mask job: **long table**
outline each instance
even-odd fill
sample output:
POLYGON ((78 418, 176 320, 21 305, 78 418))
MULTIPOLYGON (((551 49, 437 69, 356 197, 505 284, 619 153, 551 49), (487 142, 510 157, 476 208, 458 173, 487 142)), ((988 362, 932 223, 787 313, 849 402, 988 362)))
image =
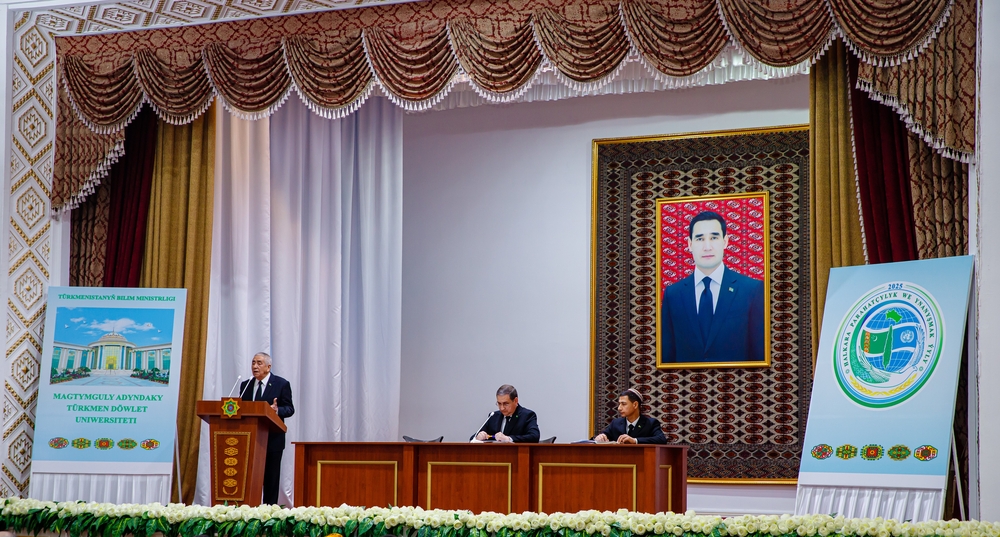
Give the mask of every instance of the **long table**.
POLYGON ((622 508, 641 512, 686 511, 687 448, 683 446, 595 444, 523 444, 295 442, 295 506, 337 506, 344 503, 359 506, 420 506, 426 509, 448 509, 507 513, 528 511, 549 512, 572 512, 591 509, 612 511, 622 508))

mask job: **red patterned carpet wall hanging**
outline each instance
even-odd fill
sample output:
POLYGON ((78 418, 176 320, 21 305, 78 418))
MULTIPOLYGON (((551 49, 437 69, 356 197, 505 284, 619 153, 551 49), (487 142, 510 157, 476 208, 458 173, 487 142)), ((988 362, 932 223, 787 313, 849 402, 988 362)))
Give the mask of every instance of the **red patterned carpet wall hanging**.
POLYGON ((659 420, 670 443, 689 445, 689 478, 699 479, 794 479, 798 472, 812 380, 809 289, 809 133, 807 125, 628 139, 594 140, 594 162, 592 386, 592 428, 599 431, 617 416, 617 395, 632 386, 647 395, 647 413, 659 420))

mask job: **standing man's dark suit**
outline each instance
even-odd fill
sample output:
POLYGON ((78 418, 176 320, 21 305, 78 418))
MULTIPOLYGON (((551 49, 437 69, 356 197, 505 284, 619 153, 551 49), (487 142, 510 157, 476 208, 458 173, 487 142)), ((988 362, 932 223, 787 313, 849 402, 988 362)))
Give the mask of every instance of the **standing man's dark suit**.
POLYGON ((510 418, 504 430, 501 430, 504 417, 500 411, 495 411, 481 428, 480 431, 485 432, 492 438, 498 431, 510 436, 514 443, 538 443, 540 435, 535 412, 525 407, 519 405, 510 418))
MULTIPOLYGON (((640 415, 636 422, 632 432, 628 435, 635 439, 638 444, 667 444, 666 440, 659 423, 656 419, 645 415, 640 415)), ((625 417, 617 417, 602 432, 607 438, 608 442, 617 442, 620 436, 628 433, 628 423, 625 417)))
MULTIPOLYGON (((278 415, 283 421, 294 414, 294 409, 290 384, 287 380, 270 373, 260 397, 256 398, 257 380, 251 379, 242 383, 240 387, 242 399, 247 401, 258 400, 270 403, 276 401, 278 415)), ((279 431, 269 433, 264 476, 263 493, 263 503, 270 505, 277 504, 280 476, 280 468, 283 451, 285 447, 285 433, 279 431)))
POLYGON ((702 336, 696 307, 695 276, 703 276, 698 270, 664 290, 661 308, 660 331, 661 363, 696 362, 764 362, 764 289, 763 282, 740 274, 727 267, 724 272, 719 295, 707 340, 702 336))

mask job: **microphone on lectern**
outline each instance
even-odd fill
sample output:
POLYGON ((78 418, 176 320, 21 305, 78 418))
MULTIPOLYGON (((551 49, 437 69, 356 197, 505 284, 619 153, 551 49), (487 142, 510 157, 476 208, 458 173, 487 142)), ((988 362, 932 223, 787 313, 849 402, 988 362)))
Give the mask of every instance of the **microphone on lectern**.
POLYGON ((243 376, 239 375, 234 385, 229 393, 230 394, 226 397, 231 397, 233 392, 235 390, 243 376))
POLYGON ((246 384, 246 385, 241 391, 238 397, 241 399, 245 393, 246 389, 252 385, 253 385, 253 378, 251 378, 246 384))

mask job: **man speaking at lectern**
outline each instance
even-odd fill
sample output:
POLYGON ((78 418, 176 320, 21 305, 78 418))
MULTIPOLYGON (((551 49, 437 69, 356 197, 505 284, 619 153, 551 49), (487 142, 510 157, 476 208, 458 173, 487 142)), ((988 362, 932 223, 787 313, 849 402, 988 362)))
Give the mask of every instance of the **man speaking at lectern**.
MULTIPOLYGON (((253 356, 252 367, 253 380, 249 380, 241 384, 241 399, 247 401, 267 401, 283 421, 294 414, 291 388, 287 380, 270 373, 272 360, 269 354, 261 352, 253 356)), ((273 505, 277 504, 280 475, 280 466, 285 444, 285 433, 279 431, 269 433, 263 482, 263 504, 273 505)))

